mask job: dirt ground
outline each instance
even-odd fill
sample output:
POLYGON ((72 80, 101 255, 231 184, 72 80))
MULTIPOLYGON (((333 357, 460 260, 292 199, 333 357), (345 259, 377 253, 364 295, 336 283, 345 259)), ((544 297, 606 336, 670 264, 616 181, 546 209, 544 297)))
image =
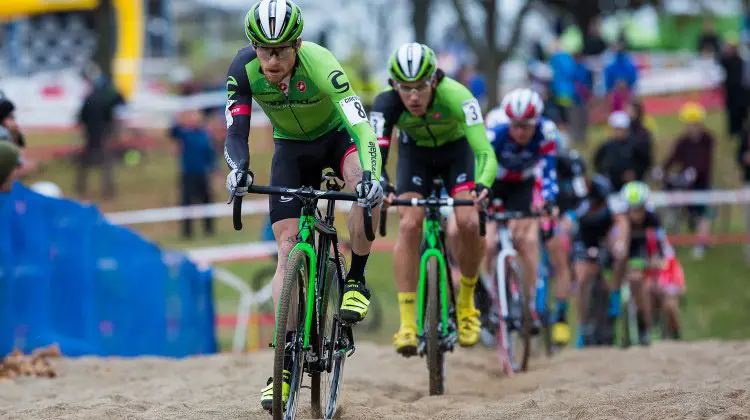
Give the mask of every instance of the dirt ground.
MULTIPOLYGON (((425 360, 420 358, 402 359, 389 348, 360 342, 354 355, 347 362, 340 413, 342 419, 596 419, 601 418, 644 419, 701 418, 733 419, 750 418, 750 342, 660 343, 646 349, 568 350, 552 359, 533 359, 529 373, 510 378, 501 373, 494 352, 484 349, 458 350, 448 358, 448 375, 446 396, 427 397, 427 375, 425 360)), ((259 392, 270 374, 272 355, 268 352, 236 356, 226 354, 175 360, 153 358, 121 359, 81 358, 54 361, 60 376, 54 379, 26 378, 0 383, 0 419, 212 419, 271 418, 259 406, 259 392)), ((309 416, 309 390, 303 389, 301 419, 309 416)))

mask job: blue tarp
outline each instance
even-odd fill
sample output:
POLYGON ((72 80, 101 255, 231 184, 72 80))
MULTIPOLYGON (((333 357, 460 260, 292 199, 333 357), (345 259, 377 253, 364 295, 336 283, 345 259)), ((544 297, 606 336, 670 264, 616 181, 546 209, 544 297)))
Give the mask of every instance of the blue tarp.
POLYGON ((95 207, 68 200, 42 196, 16 183, 11 193, 0 194, 0 352, 4 354, 17 347, 24 351, 58 342, 64 355, 136 356, 151 355, 178 357, 216 352, 217 346, 215 337, 211 271, 202 271, 182 253, 163 250, 128 229, 110 224, 95 207))

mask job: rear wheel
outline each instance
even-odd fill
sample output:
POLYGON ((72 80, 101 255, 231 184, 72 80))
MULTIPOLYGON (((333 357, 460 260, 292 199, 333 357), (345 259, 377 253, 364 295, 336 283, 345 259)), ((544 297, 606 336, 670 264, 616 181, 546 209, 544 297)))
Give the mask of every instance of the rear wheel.
POLYGON ((440 279, 439 265, 437 258, 433 257, 428 260, 426 267, 427 271, 427 283, 426 285, 428 298, 426 307, 427 341, 427 360, 429 379, 429 395, 442 395, 444 392, 444 375, 445 357, 441 343, 442 339, 441 322, 440 279))
MULTIPOLYGON (((335 265, 335 260, 331 259, 328 264, 324 288, 321 295, 322 302, 318 320, 319 324, 319 336, 313 337, 313 345, 317 346, 322 372, 318 371, 311 374, 311 391, 312 413, 313 417, 329 419, 335 415, 342 381, 344 364, 347 356, 346 351, 346 346, 341 346, 341 342, 346 339, 341 337, 341 330, 338 319, 342 296, 341 293, 342 281, 339 279, 335 265)), ((345 273, 343 255, 338 254, 342 265, 340 272, 345 273)))
POLYGON ((303 349, 305 321, 306 317, 306 290, 309 268, 306 254, 299 250, 293 250, 289 259, 279 300, 276 324, 273 383, 273 408, 272 413, 275 420, 295 418, 303 372, 303 363, 306 353, 303 349), (285 366, 285 356, 291 357, 289 397, 285 407, 282 400, 283 373, 285 366), (294 330, 290 333, 293 337, 289 343, 286 339, 288 326, 294 330))

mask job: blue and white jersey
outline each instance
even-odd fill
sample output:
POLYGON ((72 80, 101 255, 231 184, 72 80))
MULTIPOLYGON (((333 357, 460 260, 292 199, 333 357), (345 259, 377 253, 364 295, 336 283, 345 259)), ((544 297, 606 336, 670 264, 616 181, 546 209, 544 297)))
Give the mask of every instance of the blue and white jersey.
POLYGON ((559 190, 557 183, 556 164, 556 158, 557 150, 560 144, 560 137, 555 123, 542 117, 536 124, 535 134, 527 145, 522 146, 512 139, 510 133, 510 123, 500 124, 488 132, 490 141, 495 152, 498 163, 498 173, 495 181, 510 182, 521 182, 541 175, 542 187, 542 196, 545 201, 551 201, 555 200, 559 190))

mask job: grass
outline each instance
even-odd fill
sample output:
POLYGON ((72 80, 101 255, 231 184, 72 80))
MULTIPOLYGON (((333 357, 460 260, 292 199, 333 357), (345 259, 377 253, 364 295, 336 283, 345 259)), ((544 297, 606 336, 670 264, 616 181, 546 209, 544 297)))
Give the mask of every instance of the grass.
MULTIPOLYGON (((688 283, 687 304, 685 308, 685 337, 689 339, 718 338, 750 338, 750 326, 743 320, 744 309, 750 306, 750 290, 745 283, 747 269, 741 247, 724 246, 712 249, 702 263, 694 262, 681 250, 688 283)), ((115 170, 118 196, 108 203, 97 199, 95 195, 75 198, 93 200, 105 211, 116 211, 173 206, 178 204, 178 160, 168 139, 162 137, 156 149, 147 152, 139 165, 132 167, 119 165, 115 170)), ((165 247, 182 249, 195 247, 258 241, 264 220, 262 216, 245 217, 245 229, 239 233, 233 230, 230 217, 217 220, 217 231, 214 237, 201 237, 200 221, 196 222, 197 237, 189 242, 179 237, 179 223, 164 223, 133 226, 138 232, 165 247)), ((391 254, 374 252, 369 265, 368 282, 377 298, 386 317, 383 330, 371 335, 359 334, 362 338, 383 343, 388 342, 398 323, 398 311, 391 267, 391 254)), ((715 159, 715 185, 719 188, 738 187, 740 178, 734 159, 736 143, 724 138, 724 117, 718 113, 709 113, 706 124, 717 136, 715 159)), ((256 129, 251 137, 251 166, 260 184, 268 183, 273 146, 268 133, 256 129)), ((38 180, 50 180, 60 185, 66 195, 75 197, 73 192, 75 169, 71 162, 57 161, 48 163, 37 173, 24 180, 28 184, 38 180)), ((655 143, 656 162, 662 162, 671 149, 673 140, 682 128, 680 123, 675 117, 659 117, 655 143)), ((31 148, 77 142, 73 134, 28 134, 28 143, 31 148)), ((269 261, 219 264, 248 281, 260 270, 273 263, 269 261)), ((221 312, 233 312, 238 297, 230 290, 217 283, 216 288, 217 309, 221 312)), ((590 143, 579 149, 588 157, 606 137, 606 127, 596 126, 591 128, 590 143)), ((224 186, 225 166, 221 163, 219 172, 212 180, 216 202, 225 198, 224 186)), ((740 212, 734 210, 729 225, 735 230, 740 228, 740 212)), ((397 223, 396 216, 389 219, 389 238, 395 238, 397 223)), ((89 180, 89 187, 98 192, 98 174, 89 180)), ((393 154, 387 166, 391 173, 395 173, 396 159, 393 154)), ((226 334, 222 333, 222 343, 226 344, 226 334)))

